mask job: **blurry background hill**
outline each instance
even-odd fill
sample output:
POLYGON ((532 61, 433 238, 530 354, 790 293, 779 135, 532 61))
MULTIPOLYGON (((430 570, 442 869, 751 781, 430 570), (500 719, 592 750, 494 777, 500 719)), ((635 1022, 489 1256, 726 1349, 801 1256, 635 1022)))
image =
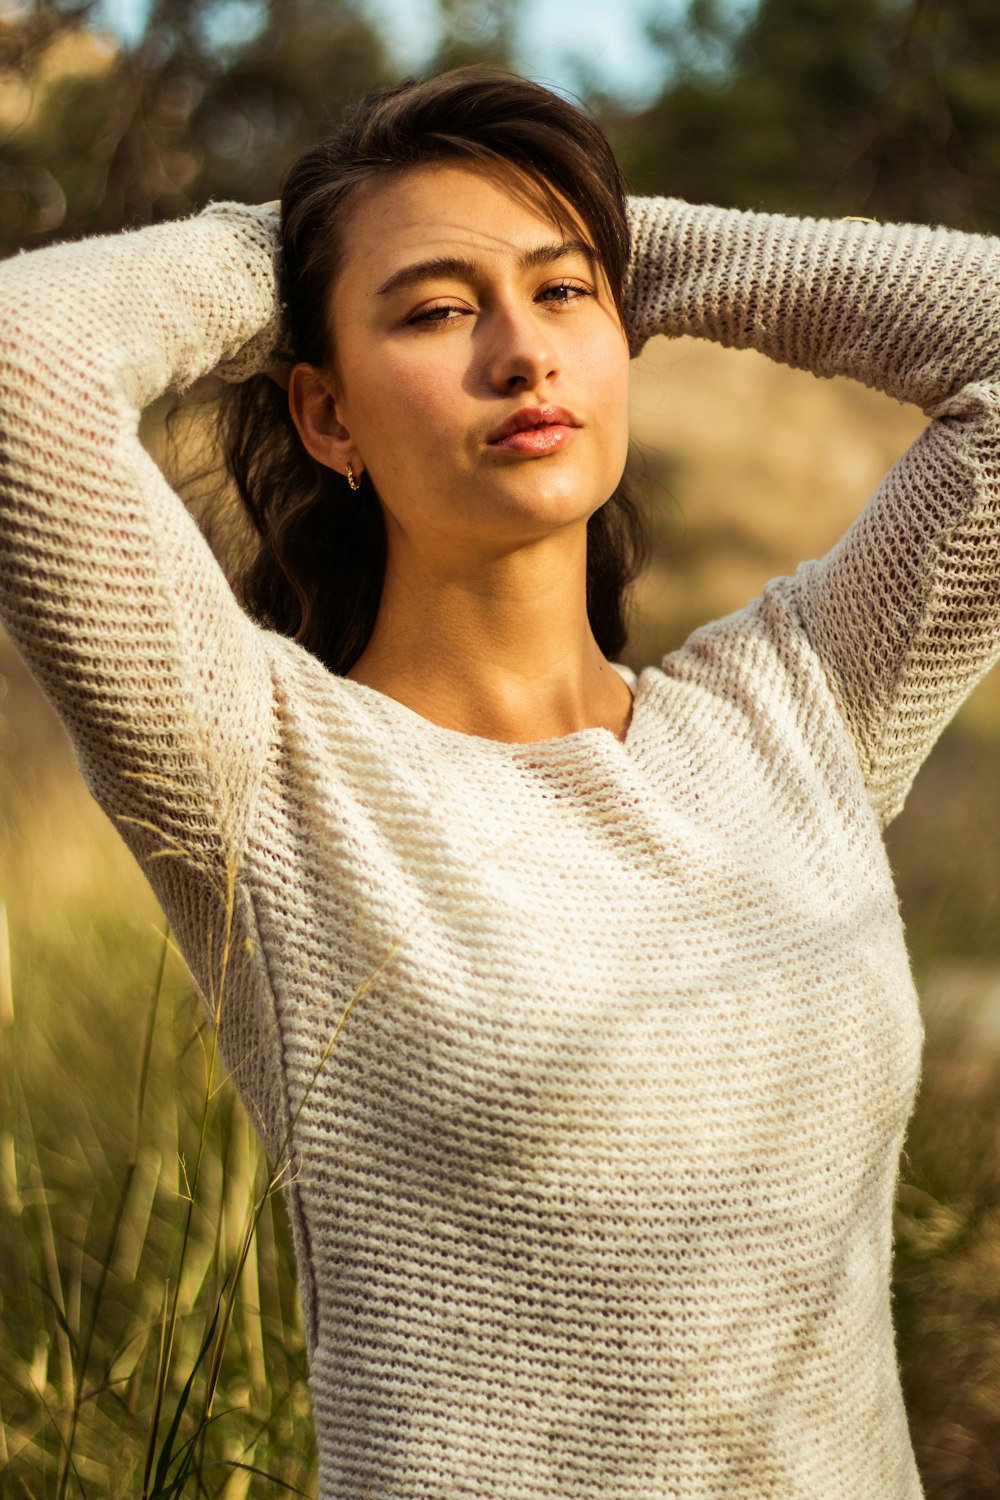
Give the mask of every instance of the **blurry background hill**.
MULTIPOLYGON (((602 66, 601 40, 555 0, 427 0, 420 10, 420 71, 476 59, 503 63, 577 91, 602 119, 636 190, 773 210, 942 221, 971 230, 1000 231, 1000 9, 993 0, 708 0, 633 7, 631 26, 644 37, 634 88, 602 66), (538 42, 553 14, 564 17, 569 40, 557 58, 538 42)), ((10 954, 0 919, 0 1028, 9 1079, 0 1117, 0 1186, 8 1214, 0 1224, 0 1462, 35 1495, 50 1492, 36 1477, 59 1465, 59 1413, 67 1405, 68 1311, 25 1289, 37 1275, 51 1288, 64 1253, 74 1269, 78 1317, 94 1294, 90 1236, 105 1221, 126 1110, 107 1080, 131 1075, 141 1017, 128 998, 155 957, 155 909, 109 828, 87 805, 61 734, 10 648, 0 639, 0 915, 9 914, 10 954), (37 1266, 23 1248, 44 1178, 62 1193, 61 1230, 40 1234, 37 1266)), ((322 132, 348 98, 406 72, 401 0, 118 0, 118 4, 0 0, 0 253, 187 214, 210 198, 273 199, 288 161, 322 132)), ((929 1496, 969 1499, 1000 1493, 1000 1165, 996 1152, 1000 1058, 1000 681, 994 672, 943 737, 889 838, 929 1029, 927 1077, 904 1168, 898 1234, 897 1319, 915 1442, 929 1496)), ((634 370, 633 433, 657 546, 641 595, 632 659, 653 660, 701 621, 740 605, 770 577, 829 547, 922 425, 920 414, 845 382, 824 382, 706 344, 654 340, 634 370)), ((141 1440, 143 1362, 121 1364, 121 1452, 141 1440)), ((170 1253, 148 1228, 138 1279, 170 1275, 170 1253)), ((166 1167, 147 1222, 177 1211, 166 1167)), ((110 1451, 104 1425, 85 1456, 95 1475, 110 1451)), ((170 1095, 172 1034, 163 1040, 160 1087, 170 1095)))

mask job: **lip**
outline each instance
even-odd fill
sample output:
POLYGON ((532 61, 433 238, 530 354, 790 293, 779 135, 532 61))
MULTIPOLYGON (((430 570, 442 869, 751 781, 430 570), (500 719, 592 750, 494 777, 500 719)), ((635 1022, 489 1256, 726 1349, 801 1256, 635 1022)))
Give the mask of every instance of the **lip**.
POLYGON ((489 446, 507 446, 519 451, 548 451, 555 446, 560 446, 571 430, 578 428, 582 425, 572 412, 560 406, 547 405, 521 408, 513 413, 487 439, 489 446))

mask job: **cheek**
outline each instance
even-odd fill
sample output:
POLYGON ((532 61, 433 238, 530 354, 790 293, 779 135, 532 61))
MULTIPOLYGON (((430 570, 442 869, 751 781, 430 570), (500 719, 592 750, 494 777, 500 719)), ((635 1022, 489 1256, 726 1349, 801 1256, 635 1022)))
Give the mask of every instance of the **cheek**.
POLYGON ((609 464, 624 463, 628 445, 629 416, 630 363, 627 350, 619 337, 593 346, 585 352, 580 369, 593 410, 600 424, 603 439, 607 447, 609 464))
POLYGON ((463 400, 461 371, 438 367, 417 366, 411 361, 381 357, 370 361, 366 369, 357 371, 353 381, 345 377, 345 388, 352 393, 346 411, 348 424, 373 470, 396 471, 417 459, 425 460, 433 453, 440 452, 442 435, 450 434, 452 447, 459 431, 463 400))

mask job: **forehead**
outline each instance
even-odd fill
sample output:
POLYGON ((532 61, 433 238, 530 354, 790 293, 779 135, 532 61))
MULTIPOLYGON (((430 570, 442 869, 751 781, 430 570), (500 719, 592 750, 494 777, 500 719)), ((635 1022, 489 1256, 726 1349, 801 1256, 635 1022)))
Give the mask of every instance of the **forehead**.
POLYGON ((554 194, 549 202, 540 186, 522 174, 449 163, 426 164, 367 182, 352 202, 342 277, 372 290, 406 262, 445 256, 497 261, 521 259, 525 251, 573 236, 591 242, 592 238, 572 209, 554 194))

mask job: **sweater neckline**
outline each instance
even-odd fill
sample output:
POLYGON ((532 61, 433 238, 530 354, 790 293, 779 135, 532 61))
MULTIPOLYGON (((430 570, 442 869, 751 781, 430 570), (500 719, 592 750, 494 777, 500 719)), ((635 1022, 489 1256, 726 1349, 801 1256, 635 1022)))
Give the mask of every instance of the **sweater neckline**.
POLYGON ((637 675, 629 669, 612 662, 632 691, 632 709, 624 734, 620 737, 604 726, 588 726, 564 735, 531 741, 509 741, 499 740, 440 725, 382 691, 349 678, 341 678, 344 688, 360 702, 366 702, 382 716, 410 726, 419 733, 443 742, 502 755, 538 754, 548 752, 555 754, 578 746, 607 745, 628 749, 636 730, 637 712, 647 684, 648 672, 637 675))

